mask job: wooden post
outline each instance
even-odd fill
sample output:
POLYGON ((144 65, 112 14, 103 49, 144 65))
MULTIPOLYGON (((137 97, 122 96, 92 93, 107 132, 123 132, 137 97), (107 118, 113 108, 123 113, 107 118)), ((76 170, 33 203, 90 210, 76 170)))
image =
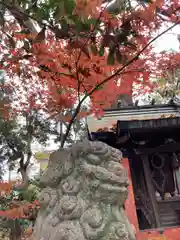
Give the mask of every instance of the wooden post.
POLYGON ((161 227, 160 224, 159 211, 155 195, 155 192, 152 180, 151 172, 150 169, 148 156, 142 156, 142 162, 144 170, 145 179, 147 187, 148 195, 149 193, 150 200, 152 204, 153 211, 155 219, 156 227, 159 228, 161 227))
POLYGON ((177 171, 179 171, 179 169, 177 170, 173 170, 173 174, 175 185, 175 190, 176 188, 175 192, 177 189, 178 195, 180 195, 180 191, 177 177, 177 171))

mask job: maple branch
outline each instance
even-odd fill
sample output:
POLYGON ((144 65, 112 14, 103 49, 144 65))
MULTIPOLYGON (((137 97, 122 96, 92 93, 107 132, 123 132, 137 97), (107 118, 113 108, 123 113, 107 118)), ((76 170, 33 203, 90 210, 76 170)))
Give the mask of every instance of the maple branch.
POLYGON ((0 4, 4 5, 8 10, 14 17, 19 23, 21 26, 26 28, 32 32, 37 33, 37 29, 35 27, 33 22, 31 21, 34 20, 37 22, 38 22, 38 20, 33 18, 34 17, 31 17, 23 11, 22 10, 21 8, 13 5, 6 0, 6 3, 1 1, 0 0, 0 4))
POLYGON ((82 104, 87 97, 87 94, 86 96, 85 94, 86 98, 84 97, 80 100, 82 101, 79 101, 78 105, 73 114, 71 120, 68 125, 65 133, 60 146, 62 147, 60 148, 63 148, 69 133, 74 122, 81 108, 82 104))
POLYGON ((67 126, 66 132, 63 139, 61 143, 61 147, 62 149, 64 145, 67 137, 71 129, 72 125, 74 122, 80 110, 83 103, 86 99, 87 97, 91 95, 97 90, 104 84, 119 74, 127 67, 139 58, 139 57, 144 51, 147 48, 155 41, 160 37, 172 29, 177 25, 180 23, 180 21, 178 21, 172 25, 168 28, 159 34, 146 44, 137 54, 124 65, 120 68, 113 74, 110 76, 106 78, 95 86, 89 93, 85 94, 85 96, 79 102, 77 107, 75 110, 71 120, 69 123, 68 128, 67 126))
POLYGON ((60 77, 61 75, 69 77, 74 77, 73 74, 69 74, 64 72, 59 72, 51 70, 49 67, 42 65, 41 66, 40 64, 39 69, 45 72, 49 72, 55 74, 55 75, 60 77))
POLYGON ((80 92, 81 82, 79 78, 78 66, 78 62, 77 60, 75 64, 76 68, 76 77, 78 86, 77 89, 78 99, 80 102, 80 92))

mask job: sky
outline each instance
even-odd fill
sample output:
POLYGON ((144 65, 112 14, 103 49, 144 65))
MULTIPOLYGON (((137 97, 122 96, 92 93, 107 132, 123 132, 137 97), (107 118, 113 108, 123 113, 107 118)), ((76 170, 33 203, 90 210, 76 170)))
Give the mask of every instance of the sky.
MULTIPOLYGON (((180 48, 179 49, 180 44, 178 40, 177 39, 177 34, 180 34, 180 25, 175 27, 174 28, 165 34, 163 35, 154 42, 154 44, 153 44, 157 52, 159 52, 165 50, 173 50, 171 49, 178 51, 180 48)), ((172 25, 167 25, 162 28, 160 32, 161 32, 171 26, 172 25)))

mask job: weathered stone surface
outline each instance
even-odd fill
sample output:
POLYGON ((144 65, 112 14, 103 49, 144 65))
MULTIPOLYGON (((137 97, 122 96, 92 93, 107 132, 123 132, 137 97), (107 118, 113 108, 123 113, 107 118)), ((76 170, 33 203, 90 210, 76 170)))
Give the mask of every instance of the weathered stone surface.
POLYGON ((85 140, 75 144, 71 148, 58 150, 51 155, 48 168, 42 177, 41 181, 45 188, 42 191, 39 198, 41 204, 41 208, 37 220, 34 233, 35 240, 123 240, 135 240, 133 229, 124 212, 123 206, 128 194, 127 188, 128 184, 127 174, 120 162, 122 156, 121 152, 101 142, 92 142, 85 140))

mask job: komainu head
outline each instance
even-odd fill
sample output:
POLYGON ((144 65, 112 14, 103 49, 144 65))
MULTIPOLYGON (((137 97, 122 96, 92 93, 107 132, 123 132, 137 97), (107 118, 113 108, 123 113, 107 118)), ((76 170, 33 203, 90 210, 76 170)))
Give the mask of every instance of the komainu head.
POLYGON ((40 195, 39 199, 41 207, 36 223, 34 236, 36 240, 113 240, 134 240, 134 234, 124 212, 123 206, 128 194, 128 180, 126 172, 120 163, 122 156, 121 152, 101 142, 92 142, 85 140, 75 144, 71 148, 65 149, 61 149, 53 153, 50 157, 48 168, 42 177, 40 182, 45 186, 40 195))

